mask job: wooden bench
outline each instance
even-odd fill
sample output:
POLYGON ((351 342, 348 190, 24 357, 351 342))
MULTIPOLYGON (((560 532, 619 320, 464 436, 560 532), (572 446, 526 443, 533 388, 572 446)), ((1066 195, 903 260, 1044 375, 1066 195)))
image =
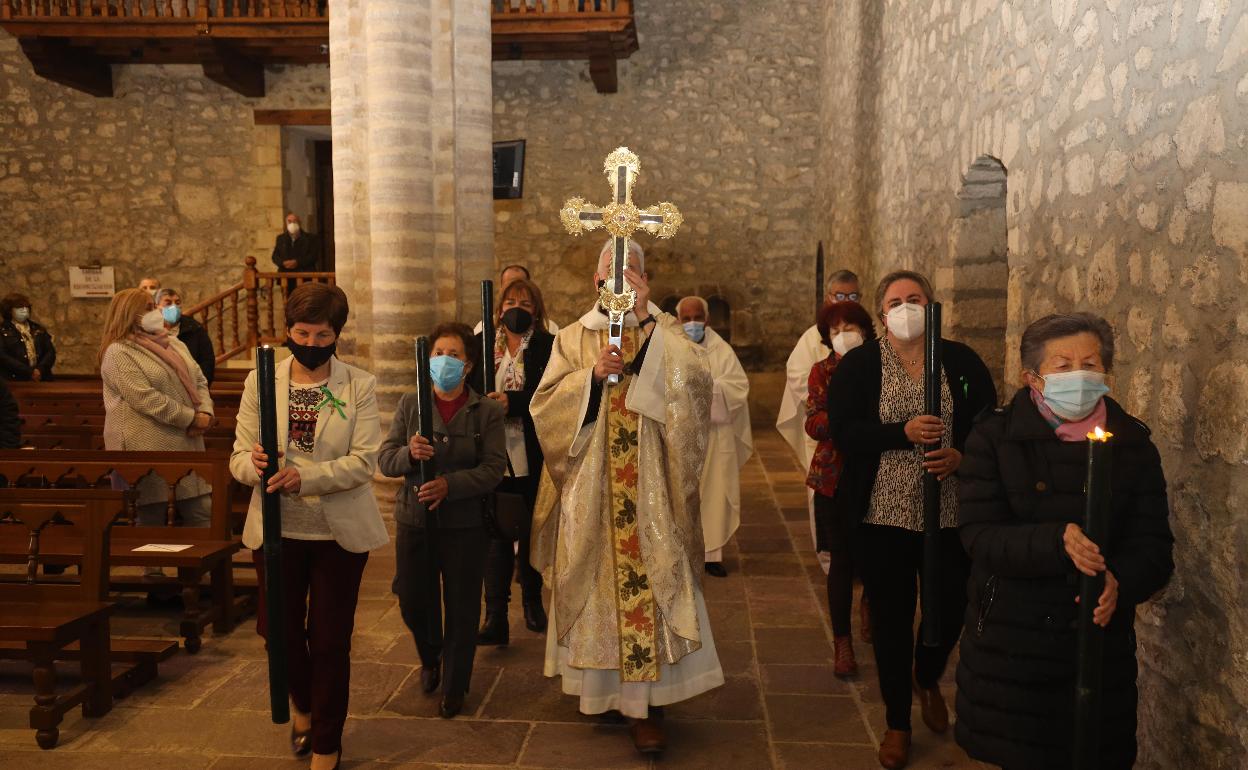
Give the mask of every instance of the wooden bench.
POLYGON ((0 531, 15 529, 17 537, 27 542, 25 575, 21 582, 0 581, 0 657, 30 660, 36 701, 30 712, 30 724, 42 749, 55 747, 64 714, 81 704, 83 717, 98 717, 110 711, 114 697, 121 697, 156 676, 158 663, 176 652, 175 642, 112 640, 109 619, 114 606, 106 601, 111 529, 114 521, 126 512, 126 493, 109 490, 56 490, 0 489, 0 531), (79 569, 79 581, 72 583, 58 577, 39 583, 38 568, 44 557, 41 545, 54 540, 62 550, 73 545, 79 569), (55 660, 78 660, 83 684, 60 696, 55 693, 55 660), (115 673, 112 666, 124 663, 115 673))
MULTIPOLYGON (((255 596, 236 596, 231 557, 242 548, 241 539, 233 535, 232 498, 236 495, 228 467, 229 452, 216 450, 204 452, 129 452, 38 450, 0 450, 0 485, 30 488, 111 488, 117 476, 133 487, 150 471, 169 485, 169 507, 165 526, 140 526, 132 514, 125 526, 116 527, 111 538, 110 563, 112 567, 169 568, 177 571, 176 579, 113 576, 109 585, 118 591, 148 591, 170 583, 178 585, 184 606, 180 629, 186 651, 195 654, 202 646, 202 631, 210 624, 216 633, 228 633, 253 606, 255 596), (177 480, 193 471, 212 486, 211 517, 208 527, 174 526, 174 497, 177 480), (190 545, 179 552, 142 552, 133 549, 154 543, 190 545), (211 590, 211 604, 206 608, 199 607, 205 577, 211 590)), ((56 564, 75 563, 74 545, 62 545, 54 540, 44 543, 45 562, 56 564)), ((22 558, 24 544, 0 538, 0 562, 22 558)))

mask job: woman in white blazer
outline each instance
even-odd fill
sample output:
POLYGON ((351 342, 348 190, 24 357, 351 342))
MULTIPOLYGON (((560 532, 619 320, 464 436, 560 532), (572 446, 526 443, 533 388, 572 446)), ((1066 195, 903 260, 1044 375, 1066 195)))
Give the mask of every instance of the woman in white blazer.
MULTIPOLYGON (((340 287, 308 282, 291 293, 286 303, 287 344, 293 355, 277 365, 275 373, 278 426, 279 468, 268 488, 282 494, 282 566, 291 699, 293 707, 291 747, 296 757, 312 753, 312 770, 336 769, 341 756, 341 737, 347 714, 350 679, 350 645, 360 584, 369 551, 385 545, 389 539, 370 485, 382 438, 373 376, 334 358, 335 345, 348 316, 348 299, 340 287)), ((263 586, 262 513, 260 475, 269 460, 258 443, 258 398, 255 372, 247 378, 238 415, 231 469, 236 480, 255 488, 244 527, 243 542, 251 550, 262 584, 258 632, 266 636, 263 586)))

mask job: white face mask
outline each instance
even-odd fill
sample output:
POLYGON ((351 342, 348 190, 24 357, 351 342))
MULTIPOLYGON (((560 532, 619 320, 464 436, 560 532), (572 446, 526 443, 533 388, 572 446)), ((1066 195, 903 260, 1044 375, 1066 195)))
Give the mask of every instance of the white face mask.
POLYGON ((862 334, 856 331, 842 331, 833 336, 832 341, 832 348, 838 355, 843 356, 851 350, 862 345, 864 340, 862 334))
POLYGON ((153 309, 146 312, 140 319, 140 325, 144 330, 151 334, 157 334, 165 331, 165 322, 161 310, 157 309, 153 309))
POLYGON ((925 307, 914 303, 905 303, 891 309, 886 315, 886 325, 889 331, 898 339, 905 342, 913 341, 923 335, 925 331, 925 307))
POLYGON ((299 233, 301 228, 299 224, 295 222, 290 222, 286 224, 286 229, 289 234, 293 236, 299 233))

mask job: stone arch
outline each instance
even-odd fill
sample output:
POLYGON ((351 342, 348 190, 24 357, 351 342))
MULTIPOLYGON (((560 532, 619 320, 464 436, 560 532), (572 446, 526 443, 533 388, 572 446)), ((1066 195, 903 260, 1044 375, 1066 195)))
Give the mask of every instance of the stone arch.
POLYGON ((956 213, 949 239, 949 258, 937 276, 937 288, 945 304, 946 336, 967 343, 980 354, 992 374, 999 393, 1004 398, 1009 271, 1008 267, 1007 190, 1007 170, 1000 160, 989 155, 981 155, 970 166, 956 195, 956 213))

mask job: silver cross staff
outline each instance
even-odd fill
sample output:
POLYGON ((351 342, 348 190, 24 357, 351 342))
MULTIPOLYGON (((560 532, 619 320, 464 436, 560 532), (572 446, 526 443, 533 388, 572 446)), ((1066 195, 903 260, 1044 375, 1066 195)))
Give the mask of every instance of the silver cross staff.
MULTIPOLYGON (((604 207, 595 206, 578 197, 568 198, 559 214, 566 231, 575 236, 604 226, 614 239, 611 278, 599 289, 599 302, 609 317, 609 343, 621 348, 624 317, 636 304, 636 292, 626 282, 622 272, 629 267, 627 242, 630 236, 639 229, 661 238, 672 238, 684 220, 676 206, 667 201, 640 210, 632 201, 632 189, 640 173, 640 159, 626 147, 619 147, 607 156, 604 163, 604 172, 612 188, 613 201, 604 207)), ((608 377, 611 385, 619 384, 619 374, 608 377)))

